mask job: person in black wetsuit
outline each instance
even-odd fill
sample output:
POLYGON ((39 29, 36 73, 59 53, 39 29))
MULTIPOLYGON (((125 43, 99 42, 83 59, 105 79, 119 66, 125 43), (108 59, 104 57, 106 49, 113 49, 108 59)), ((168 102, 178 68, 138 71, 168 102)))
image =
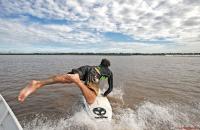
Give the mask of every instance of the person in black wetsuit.
POLYGON ((67 73, 70 74, 77 74, 75 73, 79 74, 80 80, 85 81, 85 85, 89 85, 88 87, 94 91, 95 91, 96 95, 97 95, 96 91, 95 84, 99 84, 99 81, 102 80, 108 79, 109 88, 108 89, 104 94, 104 96, 106 96, 112 91, 113 87, 113 75, 111 71, 108 67, 110 66, 110 61, 106 59, 102 59, 101 64, 98 66, 88 66, 90 65, 83 66, 77 69, 72 69, 72 71, 67 73), (90 87, 91 82, 92 84, 90 87))
POLYGON ((43 86, 52 84, 61 83, 74 83, 81 89, 82 93, 86 100, 88 104, 92 104, 95 100, 96 97, 99 93, 99 84, 100 80, 108 79, 109 88, 107 90, 103 95, 106 96, 112 91, 113 87, 113 76, 112 72, 109 68, 110 64, 110 61, 106 59, 102 59, 102 60, 99 66, 93 66, 85 65, 87 66, 82 66, 76 69, 74 69, 66 74, 57 75, 49 78, 45 80, 34 80, 26 87, 20 91, 18 98, 19 101, 23 102, 30 94, 34 92, 39 88, 43 87, 43 86), (81 82, 84 81, 84 83, 81 82))

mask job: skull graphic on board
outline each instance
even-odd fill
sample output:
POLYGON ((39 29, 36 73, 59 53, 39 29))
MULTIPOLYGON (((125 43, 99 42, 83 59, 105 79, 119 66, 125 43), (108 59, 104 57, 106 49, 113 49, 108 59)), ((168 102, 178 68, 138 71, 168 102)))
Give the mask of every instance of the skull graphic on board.
POLYGON ((106 114, 106 110, 104 108, 98 107, 93 109, 93 113, 99 116, 102 116, 106 114))

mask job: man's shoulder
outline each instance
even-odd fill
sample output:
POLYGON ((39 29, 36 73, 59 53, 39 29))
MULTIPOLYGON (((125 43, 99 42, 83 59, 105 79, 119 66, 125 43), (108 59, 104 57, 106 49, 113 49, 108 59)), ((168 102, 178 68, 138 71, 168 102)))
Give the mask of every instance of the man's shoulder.
POLYGON ((106 66, 103 70, 104 72, 102 73, 105 73, 107 75, 112 75, 112 71, 107 67, 106 66))
POLYGON ((109 68, 109 71, 110 75, 113 75, 113 73, 109 68))

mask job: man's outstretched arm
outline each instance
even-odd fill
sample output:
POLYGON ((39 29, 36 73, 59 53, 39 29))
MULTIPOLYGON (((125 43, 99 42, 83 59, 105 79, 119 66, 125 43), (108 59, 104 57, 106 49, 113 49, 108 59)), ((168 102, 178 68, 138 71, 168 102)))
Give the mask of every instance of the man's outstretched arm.
POLYGON ((111 72, 111 75, 108 79, 109 88, 107 90, 104 94, 104 96, 107 96, 113 89, 113 74, 111 72))
POLYGON ((88 88, 80 79, 78 74, 73 74, 75 75, 68 75, 68 78, 79 87, 82 93, 85 98, 87 103, 90 104, 91 104, 95 101, 96 97, 95 93, 88 88))

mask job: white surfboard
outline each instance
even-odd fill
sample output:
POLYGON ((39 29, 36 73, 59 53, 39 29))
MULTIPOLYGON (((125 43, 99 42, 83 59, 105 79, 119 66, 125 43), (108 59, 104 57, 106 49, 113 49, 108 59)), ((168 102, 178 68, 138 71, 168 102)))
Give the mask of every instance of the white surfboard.
POLYGON ((92 119, 94 119, 98 121, 111 121, 112 117, 112 108, 109 101, 108 101, 107 97, 102 96, 102 94, 99 94, 101 93, 100 90, 98 96, 96 98, 95 102, 93 104, 89 105, 84 98, 84 102, 85 110, 92 119))
POLYGON ((9 106, 6 102, 4 98, 0 95, 0 130, 23 130, 16 117, 9 106))

